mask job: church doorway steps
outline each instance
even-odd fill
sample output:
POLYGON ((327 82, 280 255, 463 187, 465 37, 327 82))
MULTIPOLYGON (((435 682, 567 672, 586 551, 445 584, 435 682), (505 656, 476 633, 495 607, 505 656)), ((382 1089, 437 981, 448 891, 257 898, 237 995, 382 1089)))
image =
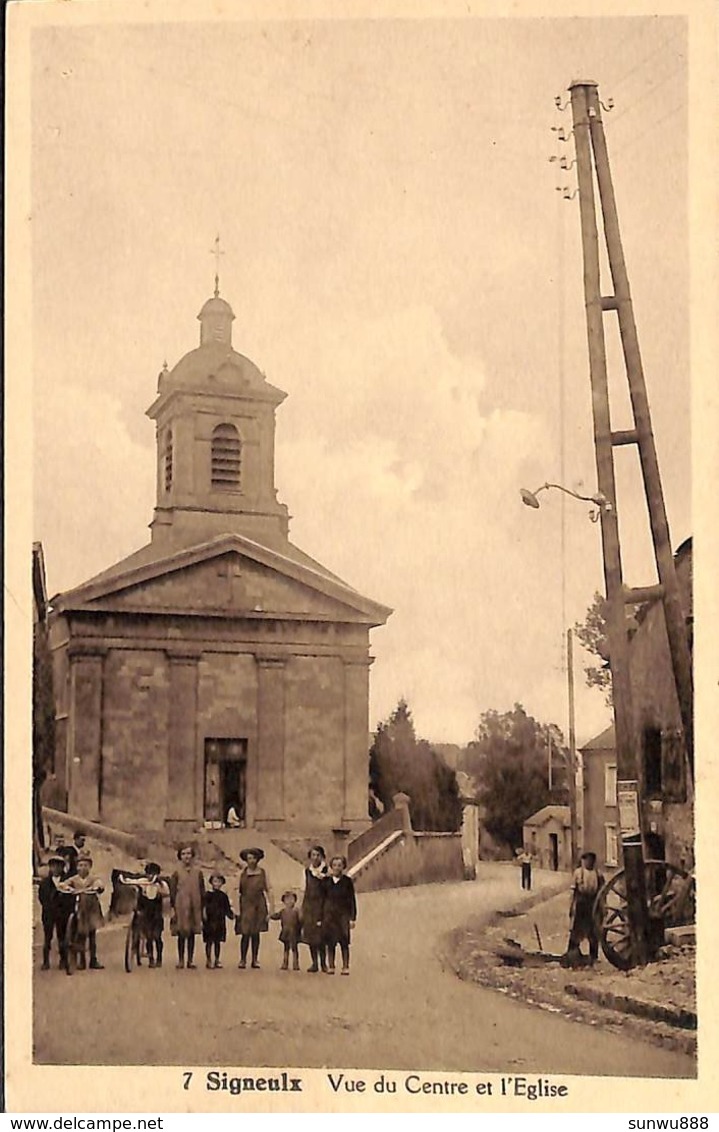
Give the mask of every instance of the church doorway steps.
POLYGON ((278 910, 282 893, 287 890, 293 890, 300 894, 304 886, 304 870, 302 865, 276 845, 268 835, 255 829, 212 829, 196 834, 199 854, 202 861, 219 869, 226 875, 230 871, 237 873, 240 867, 239 855, 241 850, 256 846, 266 853, 261 865, 266 871, 272 888, 276 906, 278 910))
POLYGON ((234 812, 237 820, 244 823, 246 816, 247 738, 206 738, 204 746, 205 765, 204 782, 204 803, 203 810, 204 818, 207 823, 224 823, 231 808, 234 812))

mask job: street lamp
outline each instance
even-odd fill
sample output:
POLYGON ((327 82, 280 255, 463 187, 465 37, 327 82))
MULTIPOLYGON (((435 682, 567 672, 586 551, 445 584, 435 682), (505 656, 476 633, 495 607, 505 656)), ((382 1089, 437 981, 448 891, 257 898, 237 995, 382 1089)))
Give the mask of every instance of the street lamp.
MULTIPOLYGON (((572 630, 568 628, 566 639, 568 691, 569 735, 569 752, 568 767, 570 774, 570 789, 569 793, 570 811, 570 834, 572 863, 573 867, 577 863, 578 843, 577 784, 577 759, 575 729, 574 682, 573 659, 573 639, 572 630)), ((604 493, 599 491, 592 495, 583 495, 561 485, 547 482, 532 492, 525 488, 519 489, 522 502, 527 506, 537 510, 540 506, 538 495, 545 490, 556 489, 579 500, 593 503, 598 508, 597 512, 589 515, 593 522, 597 522, 602 512, 608 513, 614 509, 604 493)))
POLYGON ((525 488, 520 488, 520 497, 526 506, 537 509, 541 506, 538 496, 541 491, 552 489, 558 490, 579 500, 591 502, 597 506, 598 512, 590 516, 595 523, 602 511, 608 512, 612 511, 612 505, 602 491, 591 495, 582 495, 559 484, 545 483, 533 492, 525 488))

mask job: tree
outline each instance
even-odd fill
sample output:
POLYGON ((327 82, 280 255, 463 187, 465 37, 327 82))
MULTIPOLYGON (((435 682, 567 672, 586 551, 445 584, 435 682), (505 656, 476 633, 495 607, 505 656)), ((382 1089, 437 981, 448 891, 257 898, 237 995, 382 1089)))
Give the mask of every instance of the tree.
POLYGON ((588 609, 583 623, 577 623, 574 628, 575 635, 585 650, 599 659, 599 663, 587 665, 584 669, 587 686, 596 687, 603 691, 607 705, 612 707, 612 682, 609 658, 607 623, 607 603, 600 593, 595 592, 593 601, 588 609))
POLYGON ((523 843, 523 823, 542 807, 553 802, 564 804, 568 801, 568 772, 563 775, 564 786, 550 791, 548 781, 548 756, 550 752, 560 752, 560 760, 554 758, 553 765, 568 766, 568 756, 560 729, 555 724, 541 724, 526 712, 520 703, 516 703, 512 711, 503 713, 491 710, 484 713, 477 728, 476 738, 467 748, 463 759, 464 769, 474 777, 478 783, 485 827, 494 838, 516 848, 523 843))
POLYGON ((46 625, 39 619, 33 627, 33 659, 32 682, 33 709, 32 714, 32 785, 34 842, 40 847, 44 847, 44 842, 40 791, 54 759, 55 735, 55 710, 53 685, 52 661, 46 625))
POLYGON ((409 706, 402 698, 387 720, 378 725, 370 753, 370 790, 379 799, 386 810, 391 809, 393 796, 401 791, 410 797, 410 813, 413 826, 416 830, 457 831, 461 824, 462 810, 455 772, 445 764, 428 742, 417 738, 409 706))

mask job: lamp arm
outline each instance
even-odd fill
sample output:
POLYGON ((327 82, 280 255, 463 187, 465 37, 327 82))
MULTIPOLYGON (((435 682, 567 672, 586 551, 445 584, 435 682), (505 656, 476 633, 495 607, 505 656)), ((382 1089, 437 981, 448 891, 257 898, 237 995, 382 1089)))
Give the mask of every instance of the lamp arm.
POLYGON ((545 483, 538 491, 552 488, 557 489, 579 500, 590 502, 602 507, 607 505, 607 501, 603 493, 599 492, 591 496, 580 494, 559 484, 553 483, 545 483))

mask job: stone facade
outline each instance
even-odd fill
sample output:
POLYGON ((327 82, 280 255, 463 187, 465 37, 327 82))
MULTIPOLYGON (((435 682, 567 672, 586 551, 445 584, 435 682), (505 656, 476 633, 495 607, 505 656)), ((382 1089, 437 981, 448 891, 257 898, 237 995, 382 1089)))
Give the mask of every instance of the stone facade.
POLYGON ((232 311, 217 295, 201 310, 201 345, 160 376, 158 397, 148 413, 157 421, 157 501, 150 544, 83 585, 54 599, 51 627, 58 718, 56 773, 67 785, 69 811, 128 831, 168 830, 174 835, 223 821, 232 803, 246 826, 285 837, 340 829, 356 833, 367 826, 369 630, 383 624, 391 611, 355 591, 289 542, 287 508, 276 500, 274 485, 274 411, 286 395, 268 384, 257 367, 230 348, 232 311))
MULTIPOLYGON (((665 858, 675 865, 691 868, 694 862, 694 801, 691 777, 688 771, 679 706, 671 663, 662 604, 655 600, 640 611, 637 627, 630 642, 630 667, 633 717, 646 858, 665 858)), ((614 732, 611 728, 583 747, 585 846, 594 850, 609 869, 621 864, 621 845, 616 826, 616 809, 612 793, 616 757, 614 732), (616 853, 611 852, 613 835, 619 840, 616 853)), ((690 639, 693 613, 692 598, 692 540, 688 540, 678 550, 675 557, 678 583, 690 639)))

